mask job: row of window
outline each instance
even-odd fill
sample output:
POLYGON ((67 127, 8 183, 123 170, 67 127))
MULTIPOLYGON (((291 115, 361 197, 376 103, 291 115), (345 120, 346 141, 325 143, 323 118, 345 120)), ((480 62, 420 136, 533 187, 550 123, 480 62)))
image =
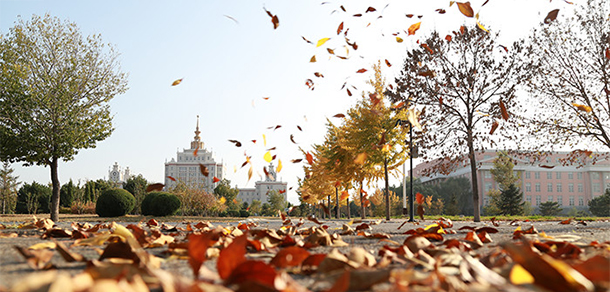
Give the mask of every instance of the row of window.
MULTIPOLYGON (((540 195, 536 195, 535 198, 535 205, 537 206, 541 204, 541 199, 542 199, 540 195)), ((579 195, 578 200, 578 206, 584 206, 584 197, 579 195)), ((569 206, 574 206, 575 204, 575 197, 573 196, 569 196, 569 206)), ((556 202, 561 206, 563 206, 563 196, 559 195, 556 202)), ((548 202, 553 202, 555 198, 551 195, 546 197, 548 202)), ((527 195, 525 200, 531 204, 532 202, 532 196, 527 195)))
POLYGON ((209 155, 201 156, 197 156, 185 155, 183 156, 179 155, 178 157, 178 161, 206 161, 210 159, 210 157, 209 155))
MULTIPOLYGON (((591 175, 592 179, 599 179, 599 173, 591 172, 591 175)), ((555 178, 558 179, 562 179, 562 172, 555 172, 555 178)), ((534 178, 536 179, 540 179, 540 173, 542 172, 537 171, 532 173, 534 173, 534 178)), ((531 173, 533 172, 527 171, 525 172, 525 176, 526 180, 531 178, 531 173)), ((553 179, 553 172, 546 172, 547 179, 553 179)), ((572 172, 568 172, 567 175, 568 175, 568 179, 574 179, 574 173, 572 172)), ((577 179, 582 179, 582 172, 577 172, 577 179)))
MULTIPOLYGON (((562 183, 557 183, 556 186, 556 192, 563 192, 563 187, 562 183)), ((532 186, 529 182, 525 184, 525 191, 528 192, 532 192, 532 186)), ((541 184, 539 183, 535 183, 535 192, 541 192, 541 184)), ((547 192, 553 192, 553 184, 548 182, 547 187, 547 192)), ((569 182, 568 187, 568 192, 574 192, 574 184, 569 182)), ((584 192, 583 184, 578 183, 577 188, 578 186, 578 192, 584 192)), ((599 183, 598 185, 597 183, 598 187, 599 189, 599 183)))

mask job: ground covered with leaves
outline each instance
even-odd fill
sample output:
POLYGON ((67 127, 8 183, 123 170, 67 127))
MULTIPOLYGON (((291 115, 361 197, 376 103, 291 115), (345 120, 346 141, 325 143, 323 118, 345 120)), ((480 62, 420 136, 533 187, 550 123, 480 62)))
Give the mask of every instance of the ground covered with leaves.
POLYGON ((281 220, 250 219, 238 222, 162 222, 160 218, 139 222, 103 223, 53 222, 48 219, 34 219, 23 222, 5 222, 0 227, 0 290, 23 291, 563 291, 607 291, 610 287, 610 225, 608 221, 579 221, 525 222, 521 221, 455 222, 442 218, 413 223, 402 220, 342 220, 321 222, 314 218, 304 219, 285 217, 281 220))

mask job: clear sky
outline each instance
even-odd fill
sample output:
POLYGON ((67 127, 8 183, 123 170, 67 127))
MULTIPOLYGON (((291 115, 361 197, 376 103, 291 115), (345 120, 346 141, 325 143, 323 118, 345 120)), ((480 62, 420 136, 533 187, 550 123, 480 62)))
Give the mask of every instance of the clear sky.
MULTIPOLYGON (((81 150, 74 161, 59 164, 60 182, 107 178, 109 168, 116 162, 153 182, 164 182, 164 162, 176 157, 176 151, 189 147, 194 135, 196 116, 200 116, 201 136, 206 148, 213 151, 216 161, 225 163, 225 177, 238 187, 251 187, 262 177, 266 148, 277 147, 272 153, 282 160, 283 168, 277 176, 293 188, 289 193, 289 201, 297 203, 297 177, 303 177, 302 164, 292 164, 290 160, 302 157, 298 147, 309 150, 312 144, 322 142, 327 118, 336 123, 341 121, 333 115, 342 113, 355 104, 363 91, 372 90, 365 82, 372 77, 371 64, 388 59, 392 67, 383 66, 388 83, 398 74, 407 49, 419 38, 436 29, 443 35, 464 25, 476 25, 476 19, 463 17, 456 5, 449 7, 451 1, 288 1, 284 0, 162 1, 91 1, 73 0, 53 1, 23 0, 10 1, 2 0, 0 4, 0 33, 5 35, 19 17, 28 20, 32 14, 48 14, 77 23, 84 35, 100 33, 104 42, 113 44, 119 53, 122 71, 129 73, 129 90, 111 101, 115 130, 111 137, 97 144, 97 148, 81 150), (347 37, 358 44, 358 50, 348 47, 343 36, 335 33, 341 21, 349 30, 347 37), (255 176, 248 182, 248 167, 240 168, 246 154, 252 157, 255 176), (405 32, 410 25, 421 21, 421 29, 409 37, 405 32), (263 8, 278 16, 280 25, 276 30, 263 8), (337 55, 350 57, 344 61, 329 54, 327 48, 334 49, 337 55), (345 81, 354 95, 350 98, 341 87, 345 81), (316 88, 312 91, 304 84, 307 79, 313 79, 316 88), (320 47, 314 46, 318 39, 332 38, 320 47), (228 139, 240 140, 244 145, 238 149, 228 139), (183 77, 181 85, 171 87, 172 81, 183 77), (321 72, 325 78, 314 77, 314 72, 321 72), (393 33, 405 40, 399 44, 393 33), (370 70, 360 74, 355 72, 362 68, 370 70), (364 13, 372 5, 376 11, 364 13), (318 62, 308 62, 314 54, 318 62), (447 12, 441 15, 435 9, 443 9, 447 12), (298 144, 290 142, 291 133, 298 144), (315 43, 309 45, 302 36, 315 43), (262 144, 264 134, 268 145, 262 144), (268 127, 283 126, 275 130, 268 127), (405 14, 415 14, 411 19, 405 14)), ((470 1, 475 12, 480 12, 480 23, 493 32, 501 32, 501 39, 508 44, 513 40, 526 36, 532 27, 540 24, 549 11, 560 7, 560 18, 572 8, 563 1, 532 0, 492 0, 482 7, 483 1, 470 1)), ((21 181, 49 183, 50 169, 42 167, 24 167, 14 164, 21 181)))

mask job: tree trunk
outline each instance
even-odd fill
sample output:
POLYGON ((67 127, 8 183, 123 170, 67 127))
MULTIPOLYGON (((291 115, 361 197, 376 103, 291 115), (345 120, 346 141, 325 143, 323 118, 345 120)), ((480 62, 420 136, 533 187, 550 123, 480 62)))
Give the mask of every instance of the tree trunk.
POLYGON ((360 193, 361 211, 361 218, 364 219, 365 219, 366 215, 365 212, 365 208, 363 198, 363 181, 361 181, 360 184, 360 188, 359 193, 360 193))
POLYGON ((340 202, 338 193, 338 189, 337 187, 335 188, 336 192, 336 219, 339 219, 340 217, 340 202))
POLYGON ((480 222, 480 208, 479 199, 480 201, 478 190, 478 185, 477 168, 474 148, 473 143, 472 130, 468 130, 467 141, 469 152, 469 156, 471 173, 472 191, 474 210, 474 222, 480 222))
POLYGON ((53 157, 51 161, 50 169, 51 169, 52 194, 51 200, 50 219, 55 222, 58 222, 59 218, 59 214, 60 192, 60 183, 58 177, 58 158, 53 157))
POLYGON ((332 215, 331 202, 331 196, 329 193, 328 198, 327 208, 328 214, 327 212, 328 218, 328 219, 332 219, 332 215))
POLYGON ((351 212, 349 197, 346 199, 347 211, 347 219, 351 219, 351 212))
POLYGON ((385 157, 384 159, 384 163, 385 183, 385 192, 386 212, 386 219, 388 222, 391 218, 390 217, 390 209, 389 190, 388 172, 387 167, 387 157, 385 157))

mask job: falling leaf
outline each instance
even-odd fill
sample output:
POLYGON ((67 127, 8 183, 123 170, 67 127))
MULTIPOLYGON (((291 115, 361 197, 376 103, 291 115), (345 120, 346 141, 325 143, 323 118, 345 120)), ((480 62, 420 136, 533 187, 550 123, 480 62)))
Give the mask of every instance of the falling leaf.
POLYGON ((272 161, 272 156, 270 152, 268 150, 264 155, 264 157, 263 157, 266 162, 269 163, 272 161))
POLYGON ((368 7, 366 11, 364 12, 366 13, 370 12, 374 12, 377 10, 373 7, 368 7))
POLYGON ((356 14, 354 14, 353 17, 360 17, 363 15, 360 13, 356 14))
POLYGON ((605 57, 608 59, 610 59, 610 48, 607 48, 605 51, 605 57))
POLYGON ((248 171, 248 182, 251 178, 253 173, 253 170, 252 165, 248 171))
POLYGON ((352 96, 352 94, 350 90, 346 88, 346 89, 348 96, 352 96))
POLYGON ((507 110, 502 100, 499 101, 499 105, 501 112, 502 117, 504 120, 508 120, 509 119, 509 115, 507 110))
POLYGON ((421 23, 422 22, 417 22, 419 23, 416 23, 412 25, 408 28, 408 35, 413 35, 415 34, 417 30, 419 30, 421 23))
POLYGON ((364 164, 366 160, 368 155, 365 153, 359 153, 354 161, 355 164, 359 164, 362 165, 364 164))
POLYGON ((308 43, 311 44, 313 44, 313 42, 312 42, 303 36, 302 35, 302 39, 308 43))
POLYGON ((314 54, 310 59, 309 63, 310 62, 311 63, 315 63, 316 61, 316 57, 314 54))
POLYGON ((445 38, 446 40, 450 42, 452 40, 452 36, 451 35, 447 35, 445 38))
POLYGON ((313 90, 314 88, 314 84, 313 80, 309 79, 307 79, 305 83, 309 88, 309 89, 313 90))
POLYGON ((390 62, 386 59, 385 58, 385 62, 388 67, 391 67, 392 66, 390 62))
POLYGON ((338 26, 337 31, 337 35, 339 35, 343 30, 344 26, 344 22, 340 22, 342 23, 338 26))
POLYGON ((358 71, 355 72, 358 73, 363 73, 368 71, 369 70, 362 68, 363 69, 359 69, 358 71))
POLYGON ((318 72, 315 72, 314 74, 315 76, 320 78, 324 78, 324 75, 318 72))
POLYGON ((474 12, 470 5, 470 2, 460 3, 462 2, 456 2, 457 5, 461 13, 467 17, 472 17, 474 16, 474 12))
POLYGON ((406 14, 405 16, 408 18, 411 18, 415 15, 413 14, 406 14))
POLYGON ((417 204, 422 205, 424 201, 424 197, 421 193, 417 192, 419 193, 416 193, 416 200, 417 204))
POLYGON ((175 178, 171 176, 167 176, 167 178, 171 179, 170 180, 175 182, 177 180, 175 178))
POLYGON ((495 119, 493 123, 490 131, 489 134, 492 135, 498 127, 499 125, 498 121, 497 122, 495 119))
POLYGON ((147 192, 157 191, 161 191, 163 189, 164 185, 165 184, 159 183, 154 183, 156 184, 151 184, 147 186, 146 191, 147 192))
POLYGON ((444 9, 436 9, 435 11, 439 13, 440 14, 445 14, 446 12, 446 10, 444 9))
POLYGON ((236 147, 240 147, 242 146, 241 142, 240 142, 236 140, 228 140, 229 142, 234 143, 236 147))
POLYGON ((311 165, 313 165, 313 157, 311 153, 307 152, 306 154, 306 158, 307 162, 311 165))
POLYGON ((265 134, 264 134, 262 135, 263 141, 263 145, 265 148, 267 143, 266 136, 265 134))
POLYGON ((556 19, 558 15, 559 9, 555 9, 551 11, 550 11, 545 18, 544 21, 545 24, 549 24, 550 23, 556 19))
POLYGON ((216 183, 220 181, 220 179, 214 176, 213 179, 213 183, 216 183))
POLYGON ((282 161, 280 160, 278 160, 278 165, 276 169, 276 173, 279 173, 282 169, 282 161))
POLYGON ((234 18, 228 15, 222 15, 225 17, 233 21, 237 24, 239 24, 239 22, 234 18))
POLYGON ((302 161, 302 159, 294 159, 290 161, 293 163, 298 163, 302 161))
POLYGON ((339 118, 345 118, 345 115, 341 113, 335 115, 332 117, 339 118))
POLYGON ((205 165, 200 163, 199 162, 199 166, 201 174, 205 176, 206 178, 209 174, 209 171, 205 165))
POLYGON ((278 19, 277 15, 274 15, 269 11, 264 8, 263 8, 268 15, 270 18, 271 16, 271 22, 273 23, 274 29, 277 29, 279 26, 279 17, 278 19))
POLYGON ((294 135, 292 134, 291 133, 290 138, 291 142, 295 144, 297 144, 294 139, 294 135))
POLYGON ((397 36, 396 39, 396 40, 398 43, 402 43, 403 41, 403 39, 397 36))
POLYGON ((486 32, 490 32, 478 21, 476 22, 478 27, 484 31, 486 32))
POLYGON ((180 84, 183 80, 183 78, 176 80, 172 83, 172 86, 176 86, 180 84))
POLYGON ((333 49, 327 48, 327 50, 329 53, 330 54, 334 55, 335 54, 333 49))
POLYGON ((578 109, 578 110, 588 112, 586 113, 590 113, 592 110, 592 108, 590 106, 578 104, 576 103, 572 103, 572 105, 578 109))
POLYGON ((323 38, 319 40, 318 41, 316 45, 316 47, 320 47, 321 46, 329 40, 331 39, 329 38, 323 38))

